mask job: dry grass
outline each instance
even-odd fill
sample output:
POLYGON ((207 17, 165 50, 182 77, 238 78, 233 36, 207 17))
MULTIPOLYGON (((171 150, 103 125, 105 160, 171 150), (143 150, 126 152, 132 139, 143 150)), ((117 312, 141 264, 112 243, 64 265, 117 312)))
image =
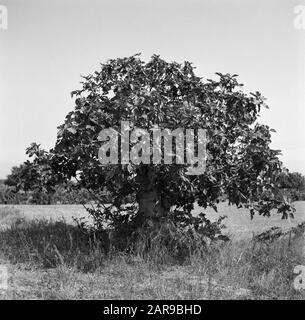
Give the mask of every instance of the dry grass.
POLYGON ((13 224, 20 219, 24 219, 25 217, 17 208, 10 206, 0 206, 0 230, 5 230, 5 229, 10 227, 13 224))
MULTIPOLYGON (((220 203, 218 207, 218 214, 213 209, 209 208, 205 211, 209 219, 215 220, 222 215, 226 215, 227 219, 224 221, 227 227, 225 232, 233 236, 237 239, 244 238, 251 238, 254 233, 259 233, 274 226, 278 226, 284 229, 288 229, 296 225, 305 220, 305 201, 299 201, 295 203, 296 210, 294 219, 290 220, 281 220, 281 216, 275 213, 269 218, 260 216, 256 216, 252 222, 250 219, 249 211, 245 209, 238 209, 234 206, 228 206, 226 202, 220 203)), ((63 219, 69 223, 73 223, 73 217, 78 218, 84 217, 90 221, 90 219, 86 211, 82 205, 0 205, 0 213, 3 208, 13 210, 17 210, 25 217, 29 219, 35 219, 33 218, 58 220, 63 219)), ((193 212, 195 215, 201 212, 201 209, 196 205, 193 212)))
POLYGON ((305 299, 304 292, 293 290, 293 270, 296 265, 305 264, 303 253, 304 239, 303 234, 268 242, 253 242, 245 237, 216 247, 208 253, 193 255, 183 262, 155 259, 156 253, 153 249, 149 256, 145 256, 112 252, 105 255, 103 239, 92 238, 92 235, 84 234, 74 226, 63 220, 55 221, 40 219, 25 219, 23 214, 15 210, 5 208, 0 210, 0 223, 7 226, 0 231, 0 263, 8 266, 9 274, 9 289, 0 291, 0 299, 305 299))

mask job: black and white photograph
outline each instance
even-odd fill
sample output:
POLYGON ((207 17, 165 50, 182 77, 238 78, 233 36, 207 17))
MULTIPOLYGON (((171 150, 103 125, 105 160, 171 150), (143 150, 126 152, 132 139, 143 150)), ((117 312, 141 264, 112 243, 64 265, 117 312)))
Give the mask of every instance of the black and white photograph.
POLYGON ((305 0, 0 0, 0 300, 74 300, 101 300, 97 319, 122 316, 171 315, 204 316, 204 302, 226 300, 305 300, 305 0))

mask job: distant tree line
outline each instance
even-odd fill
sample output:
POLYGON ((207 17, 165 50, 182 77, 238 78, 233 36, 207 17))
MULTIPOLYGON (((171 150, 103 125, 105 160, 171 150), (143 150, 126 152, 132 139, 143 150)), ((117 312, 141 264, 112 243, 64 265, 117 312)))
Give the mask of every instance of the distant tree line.
POLYGON ((298 172, 289 172, 289 170, 285 169, 279 176, 277 180, 278 186, 277 184, 277 188, 278 192, 287 197, 290 197, 291 201, 296 201, 305 200, 305 176, 298 172))

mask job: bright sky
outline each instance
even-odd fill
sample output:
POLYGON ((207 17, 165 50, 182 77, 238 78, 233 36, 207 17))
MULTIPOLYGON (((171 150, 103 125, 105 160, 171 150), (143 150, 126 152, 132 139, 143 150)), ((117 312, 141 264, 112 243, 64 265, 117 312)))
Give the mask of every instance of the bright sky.
POLYGON ((32 142, 39 142, 47 150, 54 145, 58 126, 63 122, 65 116, 73 107, 73 101, 70 97, 70 92, 80 87, 80 74, 89 74, 100 68, 98 64, 112 58, 128 56, 140 52, 145 61, 154 53, 160 54, 163 59, 176 62, 191 61, 197 68, 197 74, 205 79, 214 77, 214 72, 233 73, 239 74, 239 81, 245 84, 245 91, 260 91, 267 99, 270 109, 263 112, 260 122, 266 123, 277 131, 273 136, 272 147, 282 150, 283 155, 281 159, 290 170, 305 173, 305 35, 305 29, 299 30, 294 27, 294 7, 299 4, 305 5, 305 0, 109 0, 0 0, 0 4, 8 6, 8 30, 0 30, 0 179, 10 173, 10 168, 26 160, 25 149, 32 142))

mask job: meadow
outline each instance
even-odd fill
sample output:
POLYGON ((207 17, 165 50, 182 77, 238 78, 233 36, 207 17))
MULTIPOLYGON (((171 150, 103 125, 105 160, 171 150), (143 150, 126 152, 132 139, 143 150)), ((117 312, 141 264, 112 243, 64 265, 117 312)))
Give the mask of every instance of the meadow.
MULTIPOLYGON (((212 221, 216 220, 220 216, 224 215, 227 217, 224 221, 226 228, 223 233, 231 235, 234 239, 249 238, 256 234, 260 233, 273 227, 280 227, 286 230, 297 225, 305 220, 305 201, 298 201, 294 203, 296 210, 294 219, 282 220, 280 215, 273 211, 271 217, 267 218, 256 214, 253 220, 250 219, 250 215, 248 209, 237 209, 236 206, 230 206, 225 202, 219 203, 217 214, 211 207, 204 211, 209 219, 212 221)), ((11 210, 17 209, 20 216, 30 220, 35 219, 60 220, 64 219, 67 223, 72 224, 74 223, 74 218, 78 219, 83 217, 90 222, 91 220, 85 208, 81 205, 0 205, 0 211, 7 207, 11 210)), ((194 216, 202 211, 202 209, 195 205, 194 212, 194 216)), ((0 226, 4 224, 3 220, 0 225, 0 226)))
MULTIPOLYGON (((207 216, 212 220, 223 214, 228 217, 223 221, 227 227, 223 232, 230 235, 232 240, 203 252, 199 248, 196 254, 192 253, 185 259, 179 260, 171 259, 171 253, 157 248, 146 255, 112 251, 106 255, 99 240, 82 232, 76 226, 73 218, 88 217, 85 208, 77 205, 36 205, 0 206, 0 264, 7 266, 9 274, 8 288, 0 291, 0 299, 305 299, 304 291, 295 290, 293 286, 295 276, 293 272, 295 265, 305 265, 304 243, 304 232, 293 232, 286 236, 268 241, 254 241, 253 236, 271 228, 277 226, 287 231, 305 220, 305 202, 296 202, 295 220, 283 220, 275 213, 269 218, 257 216, 251 221, 247 210, 235 208, 224 203, 220 204, 218 213, 208 209, 207 216)), ((201 211, 195 206, 195 214, 201 211)))

